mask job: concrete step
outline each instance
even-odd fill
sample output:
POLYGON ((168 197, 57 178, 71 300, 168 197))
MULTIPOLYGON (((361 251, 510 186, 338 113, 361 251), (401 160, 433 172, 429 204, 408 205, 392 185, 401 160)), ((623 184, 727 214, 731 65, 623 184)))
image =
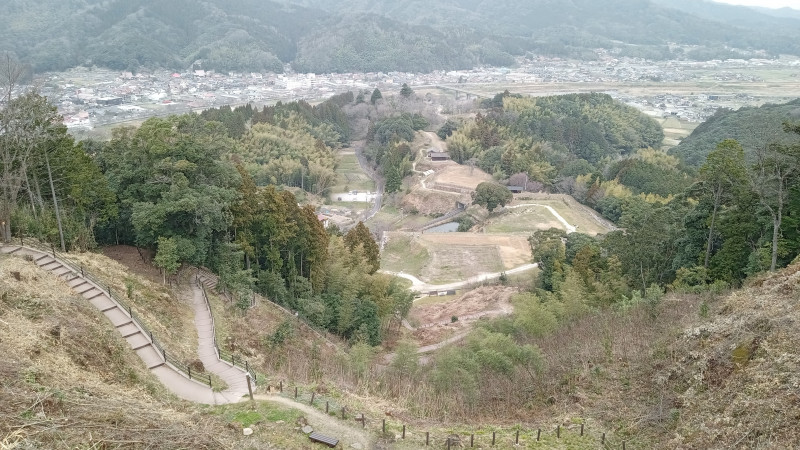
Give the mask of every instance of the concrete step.
POLYGON ((65 276, 69 274, 73 274, 73 271, 68 267, 62 265, 62 266, 58 267, 49 271, 59 277, 65 276))
POLYGON ((130 322, 117 327, 117 329, 122 336, 126 338, 132 335, 141 331, 137 325, 132 322, 130 322))
POLYGON ((90 283, 81 277, 77 277, 67 282, 67 283, 71 288, 75 289, 83 285, 88 284, 90 283))
POLYGON ((151 345, 150 341, 149 341, 148 337, 139 332, 127 337, 126 340, 131 346, 134 350, 138 350, 147 346, 151 345))
POLYGON ((79 287, 74 289, 77 293, 83 296, 93 290, 97 291, 101 291, 94 286, 95 285, 88 284, 84 284, 79 287))
POLYGON ((114 308, 104 312, 105 316, 111 321, 112 325, 116 326, 121 325, 130 321, 131 320, 127 313, 118 308, 114 308))
POLYGON ((42 268, 46 270, 51 271, 64 266, 59 262, 55 260, 51 260, 53 261, 46 262, 38 265, 42 268))
POLYGON ((97 296, 96 296, 87 300, 99 310, 104 312, 110 308, 117 307, 117 305, 106 296, 101 293, 97 296))

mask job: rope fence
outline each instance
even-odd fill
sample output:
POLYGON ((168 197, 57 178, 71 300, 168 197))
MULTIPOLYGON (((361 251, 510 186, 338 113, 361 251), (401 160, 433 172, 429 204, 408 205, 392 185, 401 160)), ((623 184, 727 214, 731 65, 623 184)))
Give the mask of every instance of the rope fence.
POLYGON ((391 441, 401 441, 417 447, 435 446, 450 448, 475 448, 520 446, 524 447, 539 444, 548 448, 555 445, 570 445, 579 443, 587 445, 597 445, 603 449, 623 449, 634 448, 622 437, 601 431, 592 430, 584 423, 533 428, 520 425, 514 427, 468 431, 461 429, 449 432, 439 429, 434 431, 426 430, 424 426, 408 424, 393 418, 379 417, 370 417, 361 412, 354 411, 342 404, 335 398, 326 396, 313 390, 304 391, 298 386, 284 385, 283 381, 279 381, 277 385, 266 385, 266 391, 276 390, 278 395, 312 406, 329 415, 344 421, 353 421, 363 429, 391 441))

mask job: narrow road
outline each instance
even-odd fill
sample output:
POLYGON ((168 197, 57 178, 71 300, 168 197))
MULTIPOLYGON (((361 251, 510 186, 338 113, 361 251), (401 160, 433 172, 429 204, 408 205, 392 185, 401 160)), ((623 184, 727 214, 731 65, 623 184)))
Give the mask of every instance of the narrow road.
POLYGON ((64 259, 34 248, 14 245, 1 245, 0 252, 22 257, 30 257, 37 266, 63 280, 69 288, 95 307, 104 315, 138 356, 149 370, 167 389, 178 397, 193 402, 213 405, 237 402, 241 400, 241 396, 237 397, 235 393, 215 392, 206 384, 190 378, 166 360, 164 350, 156 341, 151 333, 142 326, 130 309, 125 307, 107 290, 96 283, 76 265, 64 259))
POLYGON ((400 272, 396 272, 381 270, 379 272, 399 277, 410 280, 412 283, 411 291, 422 292, 458 289, 468 285, 499 278, 504 273, 508 275, 519 273, 531 270, 538 267, 538 263, 530 263, 515 268, 500 272, 490 273, 482 273, 464 280, 452 283, 435 285, 426 283, 413 275, 400 272))
POLYGON ((373 181, 376 187, 376 196, 372 207, 366 214, 364 220, 365 222, 373 217, 381 209, 382 203, 382 197, 384 192, 385 180, 372 168, 363 152, 365 145, 365 141, 354 141, 353 144, 355 154, 361 168, 373 181))

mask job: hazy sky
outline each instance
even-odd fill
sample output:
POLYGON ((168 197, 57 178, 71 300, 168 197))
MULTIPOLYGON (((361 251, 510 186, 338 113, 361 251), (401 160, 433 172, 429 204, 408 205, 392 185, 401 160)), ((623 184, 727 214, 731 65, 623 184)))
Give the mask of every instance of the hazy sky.
POLYGON ((762 6, 765 7, 773 8, 790 7, 796 9, 800 9, 800 0, 713 0, 722 3, 726 3, 740 5, 762 6))

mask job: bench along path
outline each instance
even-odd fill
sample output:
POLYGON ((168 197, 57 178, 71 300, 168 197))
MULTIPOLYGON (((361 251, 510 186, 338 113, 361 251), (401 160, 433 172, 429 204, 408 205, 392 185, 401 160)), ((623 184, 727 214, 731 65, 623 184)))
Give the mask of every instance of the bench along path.
POLYGON ((239 402, 247 391, 244 371, 223 362, 212 360, 209 355, 204 359, 202 354, 204 342, 213 338, 213 329, 208 330, 202 317, 196 319, 200 344, 200 356, 207 370, 218 375, 228 383, 228 389, 222 392, 214 392, 208 385, 191 379, 166 360, 151 336, 139 324, 107 291, 82 275, 64 262, 42 251, 22 246, 2 245, 0 252, 22 257, 29 257, 41 268, 53 274, 64 281, 72 290, 80 295, 104 314, 149 369, 167 389, 182 399, 205 404, 221 404, 239 402))

